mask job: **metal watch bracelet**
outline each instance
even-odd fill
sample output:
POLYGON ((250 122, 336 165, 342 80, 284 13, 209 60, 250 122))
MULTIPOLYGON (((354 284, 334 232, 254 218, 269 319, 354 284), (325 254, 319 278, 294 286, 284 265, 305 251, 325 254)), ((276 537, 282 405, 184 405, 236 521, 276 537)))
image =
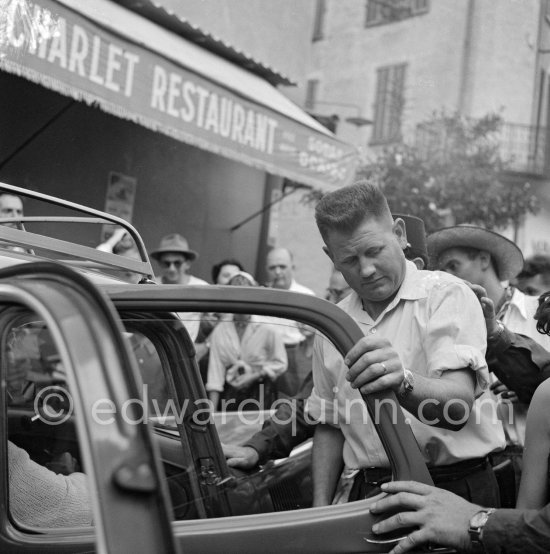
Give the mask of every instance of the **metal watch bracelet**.
POLYGON ((402 383, 402 387, 397 394, 399 399, 403 399, 407 397, 414 389, 414 374, 409 369, 403 368, 404 377, 402 383))

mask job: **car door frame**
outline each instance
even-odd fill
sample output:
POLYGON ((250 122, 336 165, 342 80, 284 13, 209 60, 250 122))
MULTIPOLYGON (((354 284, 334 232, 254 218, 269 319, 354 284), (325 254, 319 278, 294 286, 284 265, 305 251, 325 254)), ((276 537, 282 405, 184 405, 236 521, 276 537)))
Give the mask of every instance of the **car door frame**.
MULTIPOLYGON (((262 546, 270 551, 301 553, 305 551, 324 552, 377 552, 387 550, 383 545, 366 542, 377 538, 370 532, 375 519, 368 509, 373 499, 346 504, 284 512, 180 522, 175 523, 176 538, 184 550, 194 551, 255 552, 262 546)), ((343 356, 363 335, 357 323, 337 306, 319 298, 292 292, 270 289, 245 287, 199 286, 191 287, 164 285, 159 287, 130 286, 126 287, 106 286, 106 290, 118 310, 194 312, 217 312, 254 314, 272 316, 295 320, 314 327, 329 338, 343 356)), ((433 484, 417 443, 401 410, 394 410, 397 400, 392 391, 384 391, 363 397, 389 459, 394 478, 398 480, 412 480, 433 484)))
MULTIPOLYGON (((68 552, 83 551, 116 552, 177 552, 171 525, 171 509, 161 467, 149 427, 145 424, 135 425, 136 418, 125 418, 124 403, 139 398, 137 367, 122 333, 122 326, 111 303, 87 278, 66 266, 50 262, 39 262, 16 266, 0 271, 0 303, 24 305, 44 320, 58 348, 77 415, 76 423, 82 460, 86 470, 91 493, 94 527, 73 529, 69 528, 28 532, 11 520, 8 511, 8 480, 6 426, 1 424, 0 457, 0 551, 19 552, 68 552), (111 424, 106 424, 97 418, 97 401, 111 406, 111 424)), ((3 397, 0 406, 5 410, 3 397)))

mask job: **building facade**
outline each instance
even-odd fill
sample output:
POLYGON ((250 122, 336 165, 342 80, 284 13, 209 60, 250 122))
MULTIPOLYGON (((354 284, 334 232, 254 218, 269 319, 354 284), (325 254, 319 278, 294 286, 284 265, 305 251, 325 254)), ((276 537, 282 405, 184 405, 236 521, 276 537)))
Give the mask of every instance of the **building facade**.
MULTIPOLYGON (((548 208, 548 143, 550 47, 550 8, 547 0, 520 1, 514 0, 318 0, 310 26, 312 40, 306 86, 302 88, 304 106, 314 114, 339 115, 338 136, 361 147, 365 161, 372 160, 381 148, 401 142, 414 144, 418 125, 438 112, 459 113, 468 118, 478 118, 490 113, 499 113, 504 121, 501 133, 501 155, 511 168, 505 177, 519 183, 530 182, 537 191, 541 210, 537 217, 529 216, 514 236, 526 255, 550 248, 550 212, 548 208), (370 125, 361 124, 361 120, 370 120, 370 125)), ((514 235, 513 229, 505 234, 514 235)))

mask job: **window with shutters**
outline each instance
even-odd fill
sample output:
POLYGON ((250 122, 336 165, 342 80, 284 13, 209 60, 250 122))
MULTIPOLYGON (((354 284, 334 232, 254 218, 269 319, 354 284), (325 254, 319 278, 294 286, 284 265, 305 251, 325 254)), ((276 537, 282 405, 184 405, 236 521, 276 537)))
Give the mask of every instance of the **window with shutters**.
POLYGON ((395 22, 418 15, 424 14, 429 11, 429 0, 367 0, 365 26, 371 26, 395 22))
POLYGON ((404 93, 406 69, 406 64, 398 64, 400 65, 385 66, 377 70, 377 84, 374 111, 374 123, 371 144, 379 144, 397 142, 401 140, 401 132, 402 118, 404 103, 404 93))

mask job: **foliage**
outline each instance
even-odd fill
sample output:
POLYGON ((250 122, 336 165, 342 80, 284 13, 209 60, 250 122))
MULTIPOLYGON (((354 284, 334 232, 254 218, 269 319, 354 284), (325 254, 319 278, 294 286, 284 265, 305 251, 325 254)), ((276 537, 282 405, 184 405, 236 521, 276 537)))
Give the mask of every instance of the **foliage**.
MULTIPOLYGON (((374 162, 364 164, 357 172, 357 178, 366 179, 379 185, 386 194, 391 211, 415 215, 423 219, 428 232, 451 222, 477 224, 490 229, 517 226, 526 213, 537 213, 536 197, 528 181, 521 184, 503 179, 506 167, 499 155, 499 134, 502 124, 501 116, 490 114, 478 120, 465 119, 458 114, 449 115, 443 114, 433 114, 431 119, 418 126, 414 145, 401 144, 385 149, 374 162)), ((309 199, 315 200, 315 193, 309 199)))

